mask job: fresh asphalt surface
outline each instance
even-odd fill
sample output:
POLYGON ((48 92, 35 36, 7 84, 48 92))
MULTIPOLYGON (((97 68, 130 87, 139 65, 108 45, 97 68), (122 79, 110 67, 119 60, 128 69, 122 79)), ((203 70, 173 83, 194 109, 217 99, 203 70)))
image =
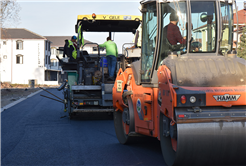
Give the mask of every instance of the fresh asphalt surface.
MULTIPOLYGON (((41 92, 6 110, 1 113, 1 165, 21 165, 25 166, 42 165, 113 165, 117 166, 124 165, 135 165, 139 166, 144 165, 149 165, 153 166, 158 165, 165 165, 161 152, 159 140, 153 138, 140 138, 140 140, 130 145, 121 145, 118 141, 114 129, 114 124, 112 116, 105 114, 82 114, 71 120, 68 117, 60 118, 66 114, 63 111, 63 104, 40 96, 40 94, 52 97, 51 95, 44 91, 41 92)), ((54 89, 49 89, 49 91, 63 99, 62 93, 54 89)))

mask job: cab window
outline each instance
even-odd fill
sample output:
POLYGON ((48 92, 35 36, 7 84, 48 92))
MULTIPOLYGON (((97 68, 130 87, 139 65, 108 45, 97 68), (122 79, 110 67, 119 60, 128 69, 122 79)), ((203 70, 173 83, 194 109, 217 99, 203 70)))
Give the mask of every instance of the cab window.
POLYGON ((232 42, 233 34, 233 15, 232 6, 227 3, 221 2, 221 6, 222 22, 222 39, 220 43, 220 54, 222 54, 224 55, 226 51, 232 50, 232 46, 233 46, 231 42, 232 42))
POLYGON ((216 50, 216 40, 217 42, 216 35, 217 30, 216 7, 215 2, 211 1, 200 1, 198 2, 194 1, 196 2, 191 2, 191 8, 192 32, 191 30, 192 39, 190 45, 191 45, 190 50, 190 52, 195 53, 211 52, 215 52, 216 50))
POLYGON ((184 2, 180 2, 176 1, 178 2, 165 3, 161 4, 161 33, 160 38, 161 36, 160 44, 159 55, 157 63, 158 64, 156 69, 160 66, 163 60, 167 57, 170 52, 175 52, 178 54, 184 54, 186 53, 187 41, 186 43, 187 29, 188 26, 187 21, 187 10, 186 3, 184 2))
POLYGON ((146 4, 144 8, 146 9, 146 11, 143 15, 142 43, 142 49, 141 66, 142 74, 141 78, 141 82, 150 82, 150 75, 153 63, 153 60, 156 43, 157 23, 157 18, 156 3, 154 2, 152 3, 146 4))

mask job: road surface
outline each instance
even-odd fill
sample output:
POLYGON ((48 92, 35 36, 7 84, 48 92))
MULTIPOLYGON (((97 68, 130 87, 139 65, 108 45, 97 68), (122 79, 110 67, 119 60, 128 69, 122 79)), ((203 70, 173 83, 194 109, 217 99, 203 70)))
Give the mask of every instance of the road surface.
MULTIPOLYGON (((121 145, 116 138, 112 116, 105 114, 98 115, 88 114, 79 116, 71 121, 68 117, 60 118, 66 114, 63 111, 63 104, 40 96, 40 94, 51 96, 48 92, 43 91, 2 112, 1 115, 1 162, 2 166, 21 165, 29 166, 38 165, 110 165, 120 166, 121 165, 136 165, 140 166, 145 165, 151 166, 160 165, 165 165, 161 152, 159 140, 155 139, 139 139, 142 140, 131 145, 121 145)), ((57 91, 56 89, 49 89, 49 91, 62 98, 62 93, 57 91)))

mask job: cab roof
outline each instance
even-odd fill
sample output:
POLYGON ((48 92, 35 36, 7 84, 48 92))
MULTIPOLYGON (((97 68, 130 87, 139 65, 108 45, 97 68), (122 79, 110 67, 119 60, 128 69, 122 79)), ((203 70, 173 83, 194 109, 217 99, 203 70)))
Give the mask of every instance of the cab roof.
POLYGON ((140 16, 128 15, 95 15, 97 16, 93 19, 92 15, 78 15, 77 20, 77 25, 82 23, 83 31, 90 32, 135 32, 139 25, 142 20, 142 17, 140 16))

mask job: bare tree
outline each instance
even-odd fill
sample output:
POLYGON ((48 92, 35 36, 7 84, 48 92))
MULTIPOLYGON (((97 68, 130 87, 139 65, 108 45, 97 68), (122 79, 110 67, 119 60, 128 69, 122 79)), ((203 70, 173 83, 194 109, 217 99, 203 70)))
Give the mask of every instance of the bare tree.
POLYGON ((246 23, 244 27, 242 27, 242 34, 240 38, 241 42, 239 44, 238 51, 238 55, 241 59, 242 58, 246 59, 246 23))
POLYGON ((9 27, 14 25, 15 27, 20 21, 19 12, 21 8, 20 9, 20 5, 15 1, 17 0, 1 0, 0 7, 1 8, 0 13, 0 24, 3 28, 8 26, 9 27))

